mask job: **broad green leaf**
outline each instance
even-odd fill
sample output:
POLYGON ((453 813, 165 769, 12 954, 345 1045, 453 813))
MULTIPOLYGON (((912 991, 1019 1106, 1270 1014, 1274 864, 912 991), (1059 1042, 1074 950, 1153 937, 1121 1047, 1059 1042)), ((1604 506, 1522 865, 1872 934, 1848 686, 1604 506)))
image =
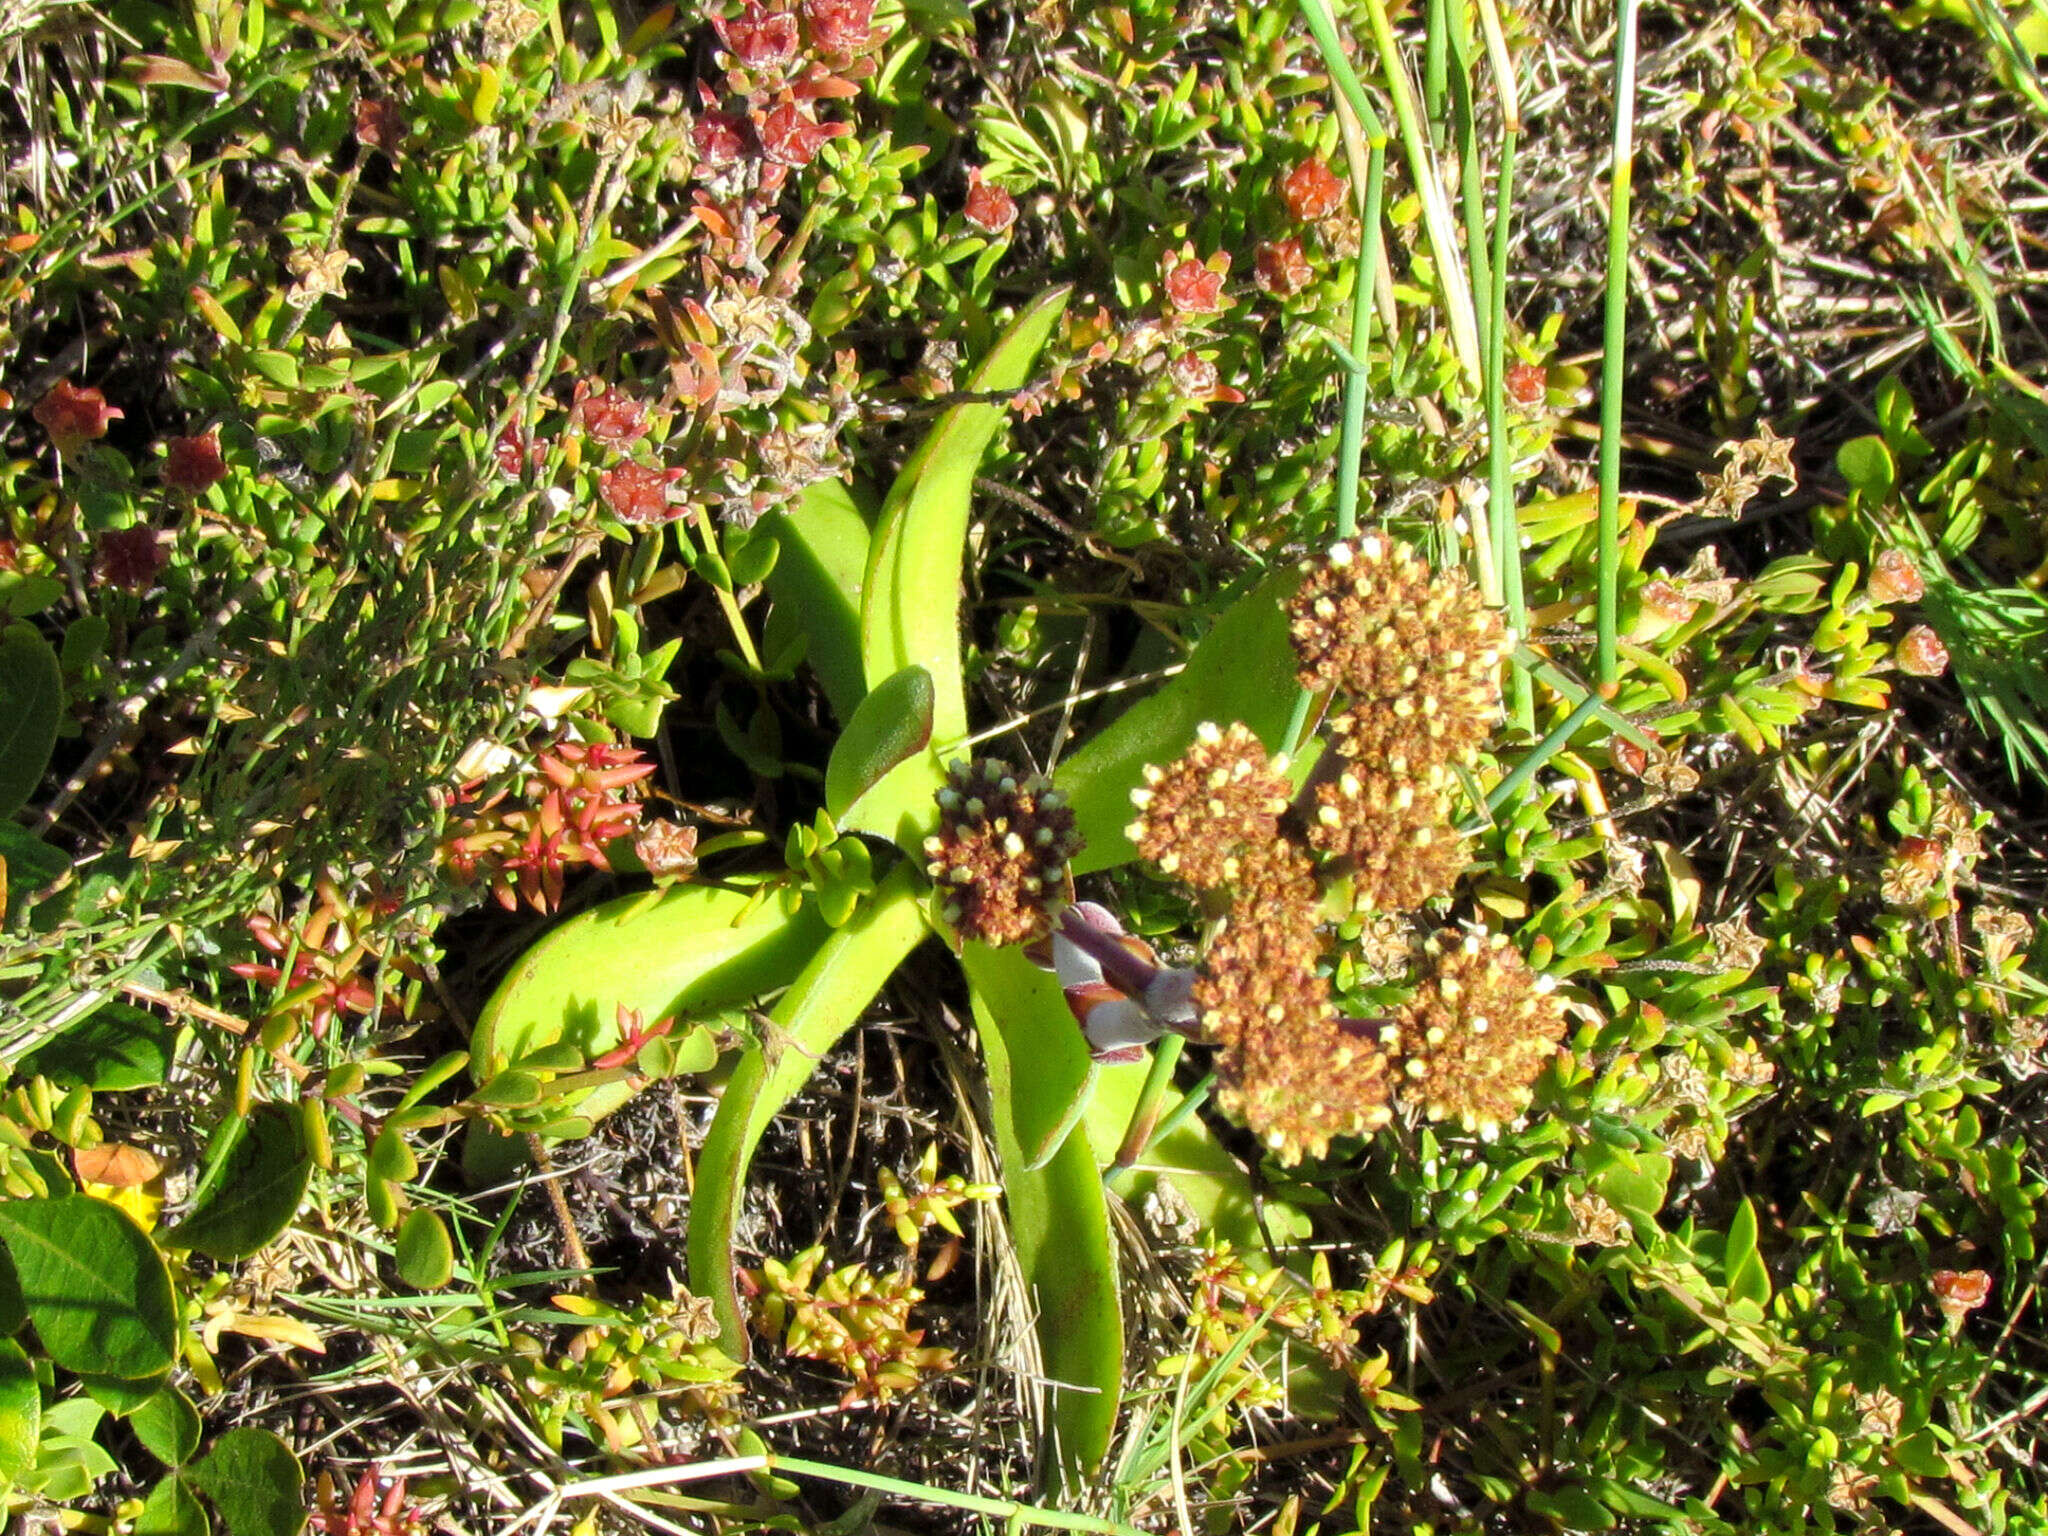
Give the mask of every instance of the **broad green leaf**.
MULTIPOLYGON (((885 502, 866 573, 861 621, 864 674, 870 688, 914 665, 924 667, 933 679, 933 739, 941 752, 968 734, 960 651, 961 574, 975 478, 988 446, 1008 416, 1005 405, 976 402, 947 410, 899 474, 885 502)), ((858 817, 848 818, 848 829, 881 835, 915 853, 932 818, 931 797, 943 779, 937 756, 926 753, 905 762, 865 795, 858 817)), ((999 393, 1021 388, 1067 302, 1068 289, 1052 290, 1022 310, 966 384, 970 391, 999 393)))
POLYGON ((852 489, 838 481, 821 481, 809 486, 792 512, 769 514, 756 526, 775 538, 782 552, 764 585, 773 602, 764 628, 763 655, 779 656, 798 635, 806 640, 806 655, 838 720, 847 721, 866 690, 860 635, 860 601, 870 550, 870 525, 852 489))
POLYGON ((446 1225, 438 1212, 418 1207, 407 1216, 399 1231, 395 1245, 395 1260, 399 1278, 417 1291, 439 1290, 450 1283, 454 1271, 454 1253, 452 1241, 446 1225))
POLYGON ((298 1113, 278 1106, 261 1106, 252 1113, 236 1146, 227 1157, 221 1176, 214 1180, 182 1222, 167 1235, 167 1241, 223 1261, 244 1258, 259 1251, 289 1225, 302 1203, 313 1164, 298 1113))
POLYGON ((201 1433, 201 1420, 190 1400, 176 1387, 165 1385, 131 1414, 128 1423, 142 1445, 167 1466, 176 1467, 189 1460, 197 1449, 201 1433))
POLYGON ((27 828, 0 818, 0 861, 4 861, 4 874, 0 874, 0 895, 5 897, 4 908, 0 908, 0 923, 10 914, 19 920, 31 895, 54 884, 69 866, 70 861, 63 852, 34 837, 27 828))
POLYGON ((134 1536, 211 1536, 211 1522, 204 1507, 179 1476, 174 1474, 163 1478, 150 1493, 133 1526, 134 1536))
POLYGON ((1100 1168, 1085 1126, 1076 1126, 1042 1168, 1030 1168, 1027 1148, 1064 1114, 1064 1099, 1085 1074, 1086 1049, 1056 983, 1048 994, 1017 971, 1021 955, 969 945, 970 1000, 986 1059, 995 1132, 1002 1163, 1005 1207, 1024 1285, 1036 1318, 1044 1373, 1051 1395, 1046 1417, 1051 1440, 1044 1453, 1067 1488, 1090 1487, 1114 1431, 1122 1385, 1123 1339, 1117 1268, 1100 1168))
MULTIPOLYGON (((749 1002, 760 993, 785 985, 812 956, 828 931, 812 905, 795 906, 777 893, 760 900, 746 892, 690 884, 608 903, 565 923, 525 954, 484 1007, 471 1039, 472 1071, 481 1083, 544 1047, 567 1041, 589 1059, 620 1044, 619 1009, 638 1010, 649 1026, 664 1016, 687 1017, 749 1002)), ((564 1112, 600 1119, 631 1097, 630 1085, 616 1082, 560 1102, 564 1112)))
POLYGON ((688 1236, 690 1287, 696 1294, 710 1298, 722 1329, 721 1348, 737 1358, 746 1359, 750 1343, 735 1284, 734 1232, 752 1154, 770 1121, 815 1069, 819 1061, 858 1019, 881 987, 928 930, 907 864, 902 864, 849 924, 832 932, 774 1007, 760 1041, 744 1052, 727 1085, 697 1161, 695 1193, 688 1236))
POLYGON ((21 1346, 10 1339, 0 1341, 0 1492, 19 1481, 35 1464, 41 1423, 41 1398, 34 1368, 21 1346))
POLYGON ((162 1390, 168 1382, 168 1372, 161 1372, 148 1376, 134 1379, 98 1374, 82 1374, 79 1379, 91 1398, 117 1419, 126 1419, 162 1390))
POLYGON ((295 1536, 306 1521, 303 1493, 303 1474, 297 1458, 276 1434, 257 1428, 238 1428, 223 1434, 207 1457, 186 1473, 187 1480, 214 1503, 232 1536, 295 1536))
POLYGON ((61 1087, 85 1086, 97 1092, 121 1091, 156 1086, 164 1081, 169 1063, 174 1032, 160 1020, 129 1005, 114 1003, 100 1009, 24 1058, 20 1069, 28 1074, 43 1075, 61 1087))
POLYGON ((895 767, 930 747, 933 729, 934 689, 930 673, 921 665, 913 665, 876 685, 853 711, 833 749, 826 773, 826 810, 842 831, 859 809, 859 800, 895 767))
POLYGON ((73 1371, 133 1378, 157 1375, 173 1364, 178 1321, 168 1273, 150 1237, 129 1217, 111 1204, 81 1194, 55 1199, 0 1201, 0 1233, 15 1267, 25 1305, 46 1353, 59 1365, 73 1371))
POLYGON ((64 701, 61 664, 55 651, 31 626, 18 623, 0 635, 0 821, 11 817, 33 794, 47 767, 56 742, 64 701))
POLYGON ((1062 764, 1056 776, 1060 788, 1068 794, 1087 847, 1072 863, 1077 876, 1129 862, 1136 854, 1123 831, 1133 817, 1129 793, 1140 785, 1143 766, 1170 762, 1187 748, 1201 722, 1244 722, 1271 749, 1278 749, 1299 691, 1284 605, 1300 578, 1292 569, 1272 575, 1226 610, 1193 653, 1184 670, 1153 695, 1133 705, 1062 764))

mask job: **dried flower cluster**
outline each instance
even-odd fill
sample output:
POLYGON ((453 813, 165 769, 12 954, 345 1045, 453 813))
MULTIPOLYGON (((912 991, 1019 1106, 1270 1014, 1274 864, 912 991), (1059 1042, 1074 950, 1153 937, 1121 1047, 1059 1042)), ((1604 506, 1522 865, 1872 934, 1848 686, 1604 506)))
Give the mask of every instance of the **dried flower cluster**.
POLYGON ((1306 575, 1289 613, 1304 686, 1333 693, 1332 750, 1297 799, 1284 770, 1245 726, 1205 724, 1181 760, 1146 769, 1128 836, 1147 861, 1201 889, 1227 891, 1230 904, 1190 991, 1198 1032, 1217 1047, 1218 1099, 1287 1163, 1325 1152, 1334 1136, 1367 1134, 1388 1122, 1397 1094, 1428 1113, 1488 1134, 1519 1113, 1564 1030, 1564 1017, 1539 979, 1503 939, 1431 942, 1432 973, 1398 1019, 1372 1022, 1339 1016, 1320 968, 1323 887, 1343 877, 1362 912, 1410 911, 1449 888, 1466 862, 1452 822, 1453 764, 1473 757, 1500 714, 1498 668, 1507 648, 1504 627, 1461 574, 1437 575, 1407 549, 1376 536, 1337 547, 1306 575))
POLYGON ((1454 1120, 1468 1131, 1491 1135, 1526 1109, 1533 1081, 1556 1053, 1566 1022, 1550 978, 1534 972, 1502 934, 1479 937, 1448 932, 1433 937, 1425 948, 1433 967, 1414 996, 1396 1015, 1394 1050, 1400 1061, 1401 1091, 1434 1120, 1454 1120))
POLYGON ((562 741, 538 755, 519 803, 507 806, 503 790, 478 807, 442 846, 442 860, 461 880, 484 879, 501 905, 514 911, 522 900, 538 911, 552 911, 561 905, 565 869, 578 863, 609 871, 609 845, 638 831, 642 807, 633 787, 656 771, 636 748, 562 741))
POLYGON ((1000 759, 951 764, 948 785, 937 793, 941 830, 925 842, 929 872, 943 890, 942 916, 964 937, 998 946, 1043 938, 1050 931, 1053 913, 1064 902, 1066 864, 1083 847, 1070 806, 1042 775, 1018 776, 1000 759))

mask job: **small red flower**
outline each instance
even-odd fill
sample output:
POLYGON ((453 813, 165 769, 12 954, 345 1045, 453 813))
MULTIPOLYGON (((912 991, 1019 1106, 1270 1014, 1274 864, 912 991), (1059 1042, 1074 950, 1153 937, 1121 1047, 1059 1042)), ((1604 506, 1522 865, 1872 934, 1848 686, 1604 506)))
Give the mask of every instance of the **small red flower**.
POLYGON ((1203 261, 1194 256, 1192 246, 1184 245, 1178 254, 1169 254, 1163 265, 1163 286, 1168 309, 1190 315, 1218 314, 1224 306, 1222 287, 1229 265, 1228 253, 1218 253, 1203 261))
POLYGON ((874 0, 803 0, 803 16, 812 46, 821 56, 838 61, 848 61, 869 48, 880 37, 872 25, 874 0))
POLYGON ((1172 357, 1168 366, 1168 373, 1177 392, 1184 398, 1195 403, 1238 403, 1244 399, 1242 392, 1219 382, 1219 371, 1214 363, 1192 351, 1181 351, 1172 357))
POLYGON ((160 470, 161 479, 167 487, 197 495, 225 478, 227 469, 220 450, 217 428, 199 435, 168 438, 166 455, 160 470))
POLYGON ((80 388, 67 381, 61 381, 35 406, 32 414, 50 435, 61 452, 74 451, 88 441, 104 437, 111 421, 125 416, 122 410, 109 406, 102 392, 92 387, 80 388))
POLYGON ((1935 1270, 1929 1281, 1938 1304, 1952 1332, 1960 1327, 1969 1313, 1983 1306, 1989 1298, 1992 1290, 1992 1277, 1983 1270, 1959 1271, 1935 1270))
POLYGON ((969 169, 969 188, 962 214, 968 223, 988 235, 998 235, 1008 230, 1017 220, 1018 210, 1013 196, 1004 188, 984 181, 979 167, 969 169))
POLYGON ((1900 669, 1911 675, 1923 677, 1938 677, 1947 670, 1950 658, 1946 647, 1932 628, 1919 624, 1907 632, 1898 642, 1894 658, 1900 669))
POLYGON ((599 475, 599 492, 612 511, 627 522, 644 525, 669 522, 682 515, 683 509, 669 500, 668 487, 684 478, 685 472, 678 468, 656 470, 630 460, 599 475))
POLYGON ((646 407, 639 401, 600 383, 594 387, 587 381, 577 381, 570 416, 587 435, 607 447, 623 451, 646 434, 646 407))
POLYGON ((1534 406, 1544 403, 1548 387, 1547 372, 1541 365, 1518 361, 1508 365, 1505 373, 1504 384, 1509 397, 1519 405, 1534 406))
POLYGON ((851 125, 844 123, 820 124, 811 118, 803 105, 793 101, 784 101, 771 108, 756 120, 757 133, 767 160, 796 169, 808 165, 825 142, 851 132, 851 125))
POLYGON ((1262 290, 1277 297, 1288 297, 1302 290, 1313 280, 1314 272, 1306 258, 1300 239, 1291 237, 1283 240, 1262 243, 1255 256, 1254 280, 1262 290))
POLYGON ((546 454, 545 444, 532 442, 525 431, 516 423, 509 423, 500 434, 493 451, 495 460, 501 472, 511 478, 520 478, 523 468, 537 468, 544 462, 546 454))
POLYGON ((747 70, 772 71, 786 69, 797 57, 799 42, 797 17, 785 11, 769 11, 754 0, 747 0, 736 16, 714 18, 713 26, 737 63, 747 70))
POLYGON ((1924 581, 1910 555, 1902 549, 1890 546, 1878 552, 1873 562, 1866 591, 1873 602, 1886 606, 1919 601, 1924 593, 1924 581))
POLYGON ((395 102, 365 97, 358 99, 354 111, 355 135, 363 145, 382 151, 388 156, 395 157, 406 136, 406 127, 402 113, 395 102))
POLYGON ((699 162, 710 169, 717 170, 736 163, 747 153, 749 142, 748 125, 741 119, 726 112, 707 110, 697 116, 693 129, 693 142, 699 162))
POLYGON ((104 532, 98 536, 95 546, 95 571, 100 580, 111 586, 132 592, 146 591, 152 585, 168 558, 159 541, 157 531, 145 524, 129 528, 104 532))
POLYGON ((1282 199, 1295 218, 1308 223, 1318 222, 1334 213, 1342 204, 1346 185, 1317 158, 1310 158, 1297 165, 1281 182, 1282 199))

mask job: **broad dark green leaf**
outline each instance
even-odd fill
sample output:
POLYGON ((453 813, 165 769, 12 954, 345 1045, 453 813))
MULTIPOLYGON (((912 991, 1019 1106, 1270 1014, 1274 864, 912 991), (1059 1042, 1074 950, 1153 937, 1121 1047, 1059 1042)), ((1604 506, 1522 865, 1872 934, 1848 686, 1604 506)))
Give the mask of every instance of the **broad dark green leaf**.
POLYGON ((67 1370, 131 1378, 153 1376, 169 1369, 174 1359, 177 1319, 168 1273, 152 1241, 133 1220, 112 1205, 82 1194, 57 1198, 0 1202, 0 1235, 12 1259, 27 1312, 49 1357, 67 1370))
POLYGON ((201 1421, 192 1403, 179 1389, 166 1385, 129 1415, 129 1425, 143 1446, 167 1466, 178 1466, 188 1461, 197 1449, 201 1433, 201 1421))
POLYGON ((1193 653, 1184 670, 1153 695, 1137 703, 1065 761, 1056 774, 1059 787, 1068 794, 1087 847, 1072 863, 1076 876, 1128 862, 1136 853, 1122 831, 1134 815, 1128 795, 1140 785, 1143 766, 1169 762, 1185 750, 1201 723, 1245 722, 1271 749, 1279 746, 1299 692, 1284 605, 1301 578, 1289 569, 1269 577, 1227 609, 1193 653))
POLYGON ((97 1092, 125 1091, 162 1084, 170 1061, 173 1032, 163 1021, 127 1004, 113 1003, 102 1008, 24 1058, 23 1071, 44 1076, 61 1087, 86 1086, 97 1092))
POLYGON ((826 810, 841 830, 862 797, 894 768, 930 746, 933 728, 934 692, 931 675, 922 665, 912 665, 879 683, 858 703, 834 747, 826 773, 826 810))
POLYGON ((294 1218, 304 1197, 313 1164, 298 1115, 275 1105, 256 1109, 239 1144, 230 1155, 223 1172, 192 1211, 167 1237, 171 1242, 223 1261, 251 1256, 276 1237, 294 1218))
POLYGON ((303 1492, 303 1474, 297 1458, 279 1437, 265 1429, 239 1428, 223 1434, 207 1457, 185 1474, 188 1481, 214 1503, 232 1536, 295 1536, 306 1522, 303 1492))
POLYGON ((50 762, 63 712, 64 696, 61 665, 54 649, 30 626, 18 623, 0 635, 0 821, 12 817, 34 792, 50 762))
POLYGON ((80 1380, 90 1397, 114 1417, 126 1419, 164 1388, 168 1381, 168 1371, 134 1379, 98 1374, 81 1374, 80 1380))

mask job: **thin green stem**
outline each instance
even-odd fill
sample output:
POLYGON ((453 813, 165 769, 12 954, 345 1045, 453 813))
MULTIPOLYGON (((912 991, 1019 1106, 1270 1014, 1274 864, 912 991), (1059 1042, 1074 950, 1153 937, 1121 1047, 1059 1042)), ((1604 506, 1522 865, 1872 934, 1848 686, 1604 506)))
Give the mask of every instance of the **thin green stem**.
MULTIPOLYGON (((1527 628, 1519 522, 1512 473, 1512 450, 1505 401, 1506 341, 1506 283, 1517 135, 1511 128, 1503 133, 1500 149, 1492 233, 1492 283, 1488 324, 1487 401, 1489 456, 1489 503, 1506 624, 1519 637, 1527 628)), ((1534 731, 1533 685, 1527 669, 1518 660, 1511 666, 1511 715, 1516 725, 1526 731, 1534 731)))
POLYGON ((1356 531, 1362 448, 1370 385, 1362 365, 1368 354, 1372 322, 1372 287, 1380 254, 1385 172, 1385 146, 1372 144, 1368 149, 1359 253, 1355 266, 1351 320, 1350 354, 1361 366, 1352 369, 1346 381, 1337 467, 1336 537, 1350 539, 1356 531))
POLYGON ((1615 60, 1614 127, 1605 286, 1598 517, 1599 552, 1596 678, 1601 691, 1611 696, 1618 682, 1618 595, 1620 572, 1619 499, 1626 319, 1638 0, 1620 0, 1615 60))
MULTIPOLYGON (((720 605, 724 612, 735 641, 746 663, 758 673, 761 669, 761 662, 735 595, 730 586, 714 583, 720 605)), ((708 510, 699 500, 691 505, 691 520, 696 526, 706 553, 714 559, 722 560, 708 510)))
POLYGON ((756 1455, 728 1457, 688 1465, 656 1467, 568 1484, 551 1497, 556 1500, 594 1498, 760 1473, 812 1478, 1032 1526, 1095 1533, 1104 1536, 1143 1536, 1135 1526, 1078 1512, 1043 1509, 1014 1500, 997 1499, 947 1490, 872 1473, 770 1452, 756 1455))
POLYGON ((1105 1182, 1114 1190, 1156 1137, 1159 1120, 1159 1109, 1185 1046, 1183 1037, 1169 1033, 1156 1042, 1147 1075, 1118 1151, 1104 1173, 1105 1182))
POLYGON ((1347 57, 1328 0, 1298 0, 1299 9, 1318 46, 1333 83, 1358 117, 1370 142, 1383 145, 1389 139, 1384 126, 1347 57))
POLYGON ((1570 739, 1584 722, 1603 708, 1604 703, 1597 694, 1589 694, 1567 718, 1546 735, 1488 795, 1486 803, 1488 812, 1494 813, 1517 796, 1528 782, 1570 739))

